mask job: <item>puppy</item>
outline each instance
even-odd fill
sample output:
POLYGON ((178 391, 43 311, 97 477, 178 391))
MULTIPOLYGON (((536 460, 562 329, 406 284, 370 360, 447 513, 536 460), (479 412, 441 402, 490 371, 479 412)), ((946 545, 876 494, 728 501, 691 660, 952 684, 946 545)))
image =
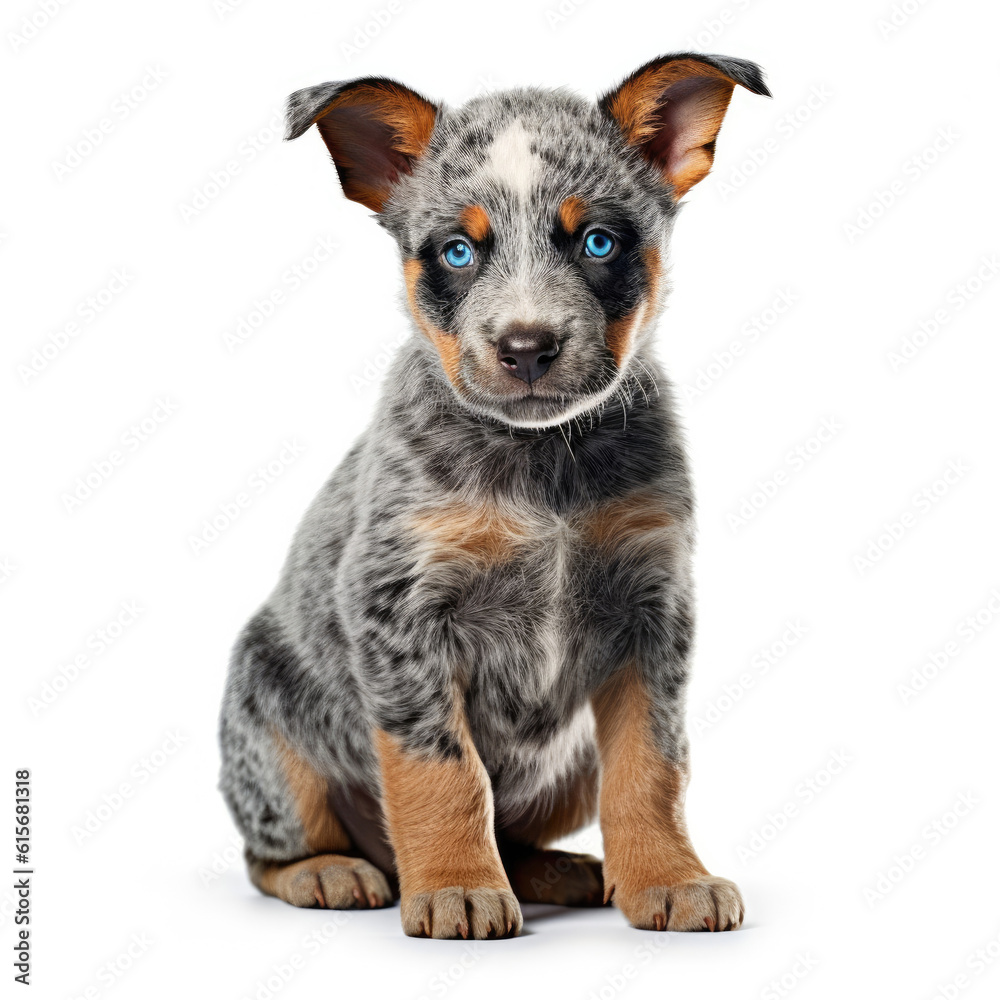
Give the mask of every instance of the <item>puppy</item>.
POLYGON ((655 323, 666 299, 667 244, 681 197, 711 169, 716 138, 735 85, 768 96, 759 67, 740 59, 677 53, 645 64, 594 104, 561 90, 520 89, 483 96, 450 110, 385 77, 321 84, 290 96, 287 139, 318 127, 347 197, 368 207, 398 244, 413 335, 394 359, 375 420, 320 492, 301 524, 277 588, 244 629, 233 652, 221 717, 222 791, 245 839, 250 877, 259 890, 301 907, 381 907, 400 897, 404 933, 437 938, 509 936, 522 929, 519 900, 575 905, 615 904, 638 929, 727 930, 740 927, 745 907, 734 883, 708 874, 689 840, 682 810, 689 758, 681 711, 692 639, 692 489, 668 384, 651 352, 655 323), (600 815, 605 860, 551 850, 546 846, 600 815))

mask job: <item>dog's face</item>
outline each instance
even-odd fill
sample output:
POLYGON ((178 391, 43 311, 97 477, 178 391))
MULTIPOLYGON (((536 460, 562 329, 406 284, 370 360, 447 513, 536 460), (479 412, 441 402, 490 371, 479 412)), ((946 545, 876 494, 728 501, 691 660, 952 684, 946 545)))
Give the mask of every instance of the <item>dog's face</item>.
POLYGON ((400 84, 380 78, 326 84, 295 93, 289 100, 289 139, 316 123, 334 160, 346 195, 374 210, 400 245, 408 304, 419 329, 437 353, 441 372, 465 405, 514 426, 551 427, 602 405, 626 380, 663 301, 666 244, 678 199, 711 168, 715 139, 736 83, 766 95, 759 70, 752 63, 718 57, 682 55, 657 59, 638 70, 595 105, 561 91, 521 90, 482 96, 455 110, 434 105, 400 84))

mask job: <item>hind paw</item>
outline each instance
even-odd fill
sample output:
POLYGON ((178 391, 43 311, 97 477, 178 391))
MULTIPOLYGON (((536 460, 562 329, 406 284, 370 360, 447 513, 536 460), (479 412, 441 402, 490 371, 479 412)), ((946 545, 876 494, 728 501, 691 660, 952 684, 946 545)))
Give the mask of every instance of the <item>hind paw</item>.
POLYGON ((386 877, 379 869, 364 859, 335 855, 320 855, 286 865, 268 864, 260 866, 252 875, 256 884, 264 891, 298 907, 335 909, 376 908, 388 905, 394 898, 386 877))

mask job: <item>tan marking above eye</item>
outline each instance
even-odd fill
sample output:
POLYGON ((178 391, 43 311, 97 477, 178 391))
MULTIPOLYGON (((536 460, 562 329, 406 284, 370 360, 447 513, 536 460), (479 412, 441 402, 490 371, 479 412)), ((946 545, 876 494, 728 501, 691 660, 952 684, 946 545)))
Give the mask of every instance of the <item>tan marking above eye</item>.
POLYGON ((403 269, 409 307, 417 325, 433 344, 440 356, 445 373, 454 386, 460 387, 459 367, 460 359, 460 348, 457 336, 449 334, 437 327, 426 318, 420 308, 417 297, 417 285, 423 270, 422 262, 416 258, 410 258, 404 262, 403 269))
POLYGON ((476 242, 482 242, 490 233, 490 219, 484 207, 478 204, 471 204, 464 208, 459 217, 459 223, 469 238, 476 242))
POLYGON ((584 200, 574 194, 563 200, 559 209, 559 217, 561 225, 567 234, 571 235, 575 233, 583 222, 587 207, 584 200))

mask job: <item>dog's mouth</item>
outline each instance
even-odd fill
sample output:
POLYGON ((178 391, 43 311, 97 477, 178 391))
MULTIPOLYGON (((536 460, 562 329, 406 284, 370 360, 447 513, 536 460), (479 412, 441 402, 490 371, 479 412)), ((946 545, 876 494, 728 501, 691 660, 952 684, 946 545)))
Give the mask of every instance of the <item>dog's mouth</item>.
POLYGON ((504 386, 506 392, 497 392, 492 388, 475 388, 465 397, 476 411, 510 425, 517 427, 542 429, 566 423, 578 417, 600 410, 613 395, 620 381, 619 372, 568 391, 564 389, 555 381, 548 381, 544 377, 530 384, 504 386))
POLYGON ((476 413, 510 426, 535 429, 552 428, 594 411, 599 411, 622 383, 625 369, 603 343, 603 337, 585 335, 588 331, 574 331, 576 335, 551 338, 553 344, 527 343, 528 335, 516 335, 496 340, 479 340, 462 352, 450 377, 453 389, 465 405, 476 413))

